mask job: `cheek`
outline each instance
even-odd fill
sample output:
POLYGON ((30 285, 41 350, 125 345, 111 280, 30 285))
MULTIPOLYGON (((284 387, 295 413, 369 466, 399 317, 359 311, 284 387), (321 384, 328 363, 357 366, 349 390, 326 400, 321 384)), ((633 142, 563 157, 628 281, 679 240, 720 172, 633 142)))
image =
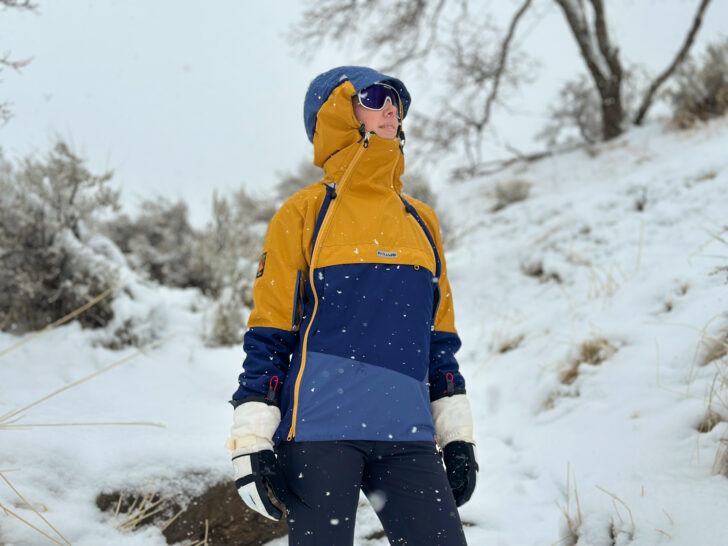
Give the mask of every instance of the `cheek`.
POLYGON ((377 113, 360 106, 360 107, 354 110, 354 114, 358 122, 364 124, 364 127, 367 131, 375 127, 376 127, 376 117, 371 115, 377 113))
POLYGON ((354 106, 354 114, 358 122, 367 125, 369 120, 367 115, 371 112, 357 103, 354 106))

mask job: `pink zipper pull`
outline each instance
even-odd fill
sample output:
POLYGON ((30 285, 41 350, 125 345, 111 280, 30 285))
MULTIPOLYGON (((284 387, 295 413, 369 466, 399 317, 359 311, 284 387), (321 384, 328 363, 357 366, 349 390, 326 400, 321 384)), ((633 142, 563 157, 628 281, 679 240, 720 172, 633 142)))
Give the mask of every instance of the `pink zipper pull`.
POLYGON ((266 401, 272 402, 276 402, 276 391, 279 381, 278 377, 275 376, 270 379, 268 393, 266 397, 266 401), (275 380, 275 385, 274 383, 275 380))
POLYGON ((453 395, 455 391, 454 382, 454 376, 451 372, 446 374, 447 388, 447 395, 449 396, 453 395))

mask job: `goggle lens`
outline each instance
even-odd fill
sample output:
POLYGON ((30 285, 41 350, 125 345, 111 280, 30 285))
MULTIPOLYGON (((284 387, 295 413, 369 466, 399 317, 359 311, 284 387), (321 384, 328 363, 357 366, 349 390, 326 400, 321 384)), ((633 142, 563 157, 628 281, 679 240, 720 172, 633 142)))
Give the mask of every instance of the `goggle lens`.
POLYGON ((365 108, 372 110, 382 110, 385 106, 388 99, 390 104, 394 105, 397 111, 397 118, 400 119, 399 105, 400 107, 400 99, 398 94, 394 88, 383 84, 375 84, 359 92, 357 96, 360 104, 365 108))

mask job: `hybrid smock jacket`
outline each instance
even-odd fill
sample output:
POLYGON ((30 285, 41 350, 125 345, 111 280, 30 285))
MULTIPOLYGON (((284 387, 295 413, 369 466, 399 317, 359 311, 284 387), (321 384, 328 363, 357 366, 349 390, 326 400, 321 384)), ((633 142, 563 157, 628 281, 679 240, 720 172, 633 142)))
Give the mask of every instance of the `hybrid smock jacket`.
POLYGON ((246 357, 232 405, 254 402, 280 407, 281 420, 273 442, 350 440, 433 441, 435 431, 431 402, 466 391, 454 354, 461 344, 454 325, 453 305, 446 270, 439 227, 435 212, 424 203, 402 194, 400 177, 404 170, 403 137, 387 140, 366 132, 353 113, 352 95, 377 82, 386 82, 400 93, 402 118, 406 114, 411 98, 401 81, 362 67, 340 67, 315 78, 308 90, 304 112, 307 132, 314 145, 314 163, 324 169, 324 179, 297 192, 283 204, 270 222, 253 292, 254 304, 243 343, 246 357))

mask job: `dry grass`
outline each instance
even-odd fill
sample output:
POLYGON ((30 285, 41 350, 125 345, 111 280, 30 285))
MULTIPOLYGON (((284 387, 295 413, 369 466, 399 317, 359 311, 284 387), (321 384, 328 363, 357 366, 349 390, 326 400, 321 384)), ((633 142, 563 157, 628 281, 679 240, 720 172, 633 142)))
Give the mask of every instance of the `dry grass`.
POLYGON ((698 424, 697 428, 698 432, 703 433, 707 433, 711 431, 717 424, 723 421, 722 417, 709 406, 705 415, 698 424))
POLYGON ((574 480, 573 492, 574 498, 574 507, 571 506, 571 496, 572 494, 570 462, 567 466, 566 493, 566 506, 560 506, 557 504, 565 518, 569 533, 551 545, 564 544, 567 546, 572 546, 576 544, 579 538, 579 534, 580 528, 583 522, 583 517, 578 494, 578 490, 575 477, 574 480))
MULTIPOLYGON (((718 314, 713 317, 699 330, 700 340, 696 348, 691 367, 690 377, 691 381, 697 376, 697 368, 704 367, 711 365, 715 367, 715 374, 705 396, 706 412, 697 426, 698 433, 709 433, 719 424, 725 422, 728 415, 728 323, 716 328, 710 326, 717 320, 725 319, 726 314, 718 314)), ((713 473, 728 476, 728 426, 718 442, 712 469, 713 473)))
MULTIPOLYGON (((195 526, 196 516, 189 511, 191 505, 197 504, 196 502, 188 503, 177 497, 164 495, 155 489, 155 481, 148 483, 143 492, 135 492, 101 493, 96 500, 96 506, 103 512, 114 512, 111 520, 116 528, 122 531, 133 532, 144 526, 153 525, 166 535, 169 527, 182 516, 181 522, 185 530, 176 529, 171 535, 166 536, 167 540, 183 546, 207 546, 211 539, 210 535, 214 530, 211 526, 211 522, 208 518, 204 518, 204 530, 198 534, 195 526), (202 538, 176 539, 181 533, 189 537, 196 536, 202 538)), ((212 525, 222 525, 219 520, 212 525)), ((218 534, 217 539, 222 538, 218 534)))
POLYGON ((628 505, 620 498, 615 494, 597 485, 595 487, 609 496, 613 498, 613 505, 618 518, 619 518, 620 525, 618 527, 616 520, 612 517, 612 522, 611 531, 612 539, 616 541, 616 539, 621 533, 626 533, 628 541, 631 541, 634 536, 635 530, 635 524, 632 512, 628 505), (623 505, 626 509, 629 515, 631 527, 631 531, 624 531, 623 528, 625 522, 620 513, 617 503, 618 502, 623 505))
POLYGON ((534 262, 525 262, 521 264, 521 271, 528 276, 537 278, 541 283, 545 283, 551 281, 561 284, 563 280, 557 272, 550 272, 546 273, 543 268, 543 261, 536 261, 534 262))
MULTIPOLYGON (((177 334, 173 334, 165 338, 151 343, 128 356, 77 381, 61 388, 19 409, 8 412, 0 416, 0 431, 15 429, 31 429, 37 427, 81 426, 151 426, 165 428, 162 424, 145 422, 103 422, 67 423, 17 424, 23 417, 24 412, 63 392, 75 387, 132 359, 162 344, 177 334)), ((53 537, 4 505, 0 504, 0 509, 7 515, 12 516, 52 542, 64 546, 72 544, 40 513, 48 509, 41 503, 29 503, 4 475, 8 470, 0 471, 0 476, 21 500, 20 506, 31 510, 56 534, 58 538, 53 537), (40 512, 35 506, 41 506, 40 512)), ((108 289, 98 296, 84 305, 32 335, 1 351, 0 357, 74 318, 112 293, 116 286, 108 289)))
MULTIPOLYGON (((112 520, 117 528, 124 531, 134 531, 145 525, 156 525, 161 531, 165 531, 185 510, 185 508, 179 508, 175 501, 154 491, 147 491, 143 493, 131 496, 127 499, 124 493, 120 494, 115 508, 112 520), (174 510, 178 510, 174 514, 169 516, 174 510)), ((185 542, 182 546, 207 546, 209 538, 209 520, 206 519, 203 539, 185 542)))
POLYGON ((7 477, 5 476, 3 471, 0 471, 0 476, 21 501, 23 506, 28 508, 36 514, 63 542, 61 542, 48 534, 23 518, 8 508, 1 504, 0 506, 6 515, 11 515, 40 534, 44 536, 53 542, 62 546, 70 546, 71 544, 35 507, 33 503, 28 502, 18 490, 13 485, 7 477))
POLYGON ((720 439, 719 446, 716 452, 713 467, 713 473, 728 477, 728 431, 724 437, 720 439))
MULTIPOLYGON (((719 411, 724 415, 728 413, 728 356, 723 355, 719 360, 715 361, 717 366, 716 374, 712 383, 708 399, 708 407, 706 413, 706 417, 701 424, 706 428, 705 432, 712 430, 717 424, 724 421, 723 417, 719 411)), ((713 473, 728 476, 728 426, 719 441, 714 460, 713 469, 713 473)), ((699 428, 700 433, 704 431, 699 428)))
MULTIPOLYGON (((118 521, 116 525, 119 529, 132 531, 143 525, 151 523, 154 517, 168 509, 168 498, 162 496, 155 492, 148 492, 134 497, 131 503, 124 505, 124 495, 120 494, 114 515, 113 520, 118 521)), ((164 529, 179 515, 179 511, 175 516, 168 518, 163 526, 164 529)))
POLYGON ((57 424, 35 425, 16 425, 15 423, 22 418, 22 413, 35 406, 63 392, 73 388, 108 371, 125 363, 173 338, 177 334, 173 334, 160 340, 158 340, 119 360, 106 367, 70 384, 63 387, 41 398, 22 408, 12 411, 0 416, 0 430, 6 429, 39 426, 58 426, 101 425, 116 425, 120 424, 129 425, 154 426, 164 428, 163 425, 155 423, 77 423, 57 424))
POLYGON ((617 279, 617 273, 625 280, 626 276, 616 264, 612 264, 609 269, 601 266, 588 263, 583 263, 589 267, 590 277, 588 292, 589 299, 597 299, 602 298, 609 299, 615 294, 620 286, 620 282, 617 279))
POLYGON ((562 384, 568 385, 571 384, 578 378, 580 365, 585 364, 595 366, 599 365, 611 357, 617 351, 617 347, 604 337, 597 337, 585 341, 580 345, 577 356, 569 361, 561 372, 559 378, 562 384))
POLYGON ((548 411, 554 409, 558 400, 566 398, 576 398, 580 396, 579 390, 574 388, 575 387, 570 387, 570 391, 565 389, 549 393, 548 397, 541 403, 540 407, 540 411, 548 411))
POLYGON ((702 338, 696 356, 698 357, 697 366, 705 366, 713 362, 724 359, 728 354, 728 327, 714 336, 705 334, 702 338))
POLYGON ((496 349, 498 353, 502 354, 513 350, 520 346, 521 342, 526 338, 523 334, 520 334, 504 340, 499 343, 496 349))
POLYGON ((694 181, 698 183, 707 181, 715 179, 718 175, 718 171, 714 170, 708 170, 703 172, 696 175, 694 181))

